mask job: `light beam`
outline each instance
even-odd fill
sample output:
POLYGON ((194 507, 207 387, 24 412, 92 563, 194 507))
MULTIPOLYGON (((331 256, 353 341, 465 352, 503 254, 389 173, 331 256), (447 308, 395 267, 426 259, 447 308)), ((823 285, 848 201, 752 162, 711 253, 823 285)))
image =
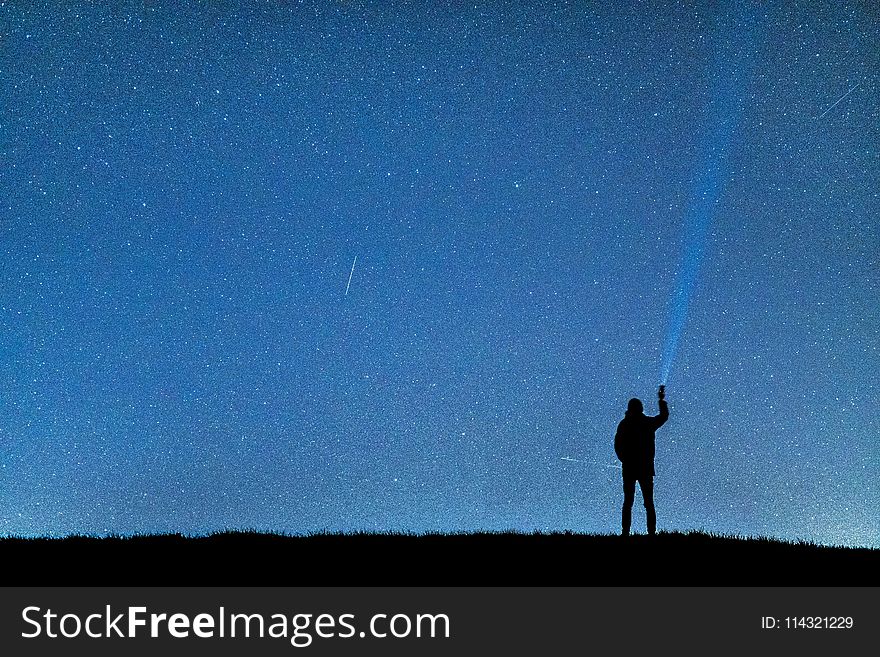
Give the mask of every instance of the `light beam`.
POLYGON ((729 176, 729 155, 735 132, 739 125, 742 112, 741 90, 746 84, 751 69, 753 52, 757 38, 753 30, 758 27, 755 9, 748 1, 735 6, 740 11, 718 25, 715 37, 717 44, 712 64, 707 72, 711 86, 706 114, 707 131, 704 140, 702 160, 684 216, 683 251, 670 306, 668 326, 661 358, 660 383, 666 385, 686 321, 690 302, 705 254, 708 237, 724 185, 729 176), (741 35, 739 40, 729 39, 730 34, 741 35))

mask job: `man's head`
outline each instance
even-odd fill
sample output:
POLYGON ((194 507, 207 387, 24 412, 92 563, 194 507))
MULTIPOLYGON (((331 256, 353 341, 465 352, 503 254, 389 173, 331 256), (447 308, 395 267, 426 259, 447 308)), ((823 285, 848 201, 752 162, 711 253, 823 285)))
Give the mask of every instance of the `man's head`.
POLYGON ((643 413, 644 409, 642 402, 638 398, 633 398, 629 400, 628 405, 627 412, 634 414, 639 414, 643 413))

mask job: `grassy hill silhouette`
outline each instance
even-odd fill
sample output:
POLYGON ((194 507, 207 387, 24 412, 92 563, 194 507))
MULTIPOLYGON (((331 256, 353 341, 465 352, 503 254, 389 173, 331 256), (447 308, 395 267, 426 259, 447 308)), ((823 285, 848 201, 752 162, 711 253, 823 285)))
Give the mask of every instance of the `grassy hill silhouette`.
POLYGON ((835 547, 762 538, 741 538, 700 533, 662 532, 654 537, 636 535, 624 540, 616 536, 567 533, 478 533, 456 534, 329 533, 299 536, 252 532, 228 532, 199 537, 170 534, 126 537, 0 538, 0 556, 6 566, 6 585, 386 585, 690 585, 877 585, 880 581, 880 549, 835 547))

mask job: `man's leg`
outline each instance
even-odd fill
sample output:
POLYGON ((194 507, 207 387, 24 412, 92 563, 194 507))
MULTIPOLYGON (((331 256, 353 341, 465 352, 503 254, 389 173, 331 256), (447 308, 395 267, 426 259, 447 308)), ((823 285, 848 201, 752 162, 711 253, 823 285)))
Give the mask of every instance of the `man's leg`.
POLYGON ((622 511, 622 536, 628 536, 630 532, 632 507, 634 502, 636 479, 624 478, 623 482, 624 492, 624 499, 622 511))
POLYGON ((656 515, 653 496, 653 477, 649 475, 639 479, 639 484, 642 492, 644 504, 646 511, 648 535, 654 535, 656 532, 656 515))

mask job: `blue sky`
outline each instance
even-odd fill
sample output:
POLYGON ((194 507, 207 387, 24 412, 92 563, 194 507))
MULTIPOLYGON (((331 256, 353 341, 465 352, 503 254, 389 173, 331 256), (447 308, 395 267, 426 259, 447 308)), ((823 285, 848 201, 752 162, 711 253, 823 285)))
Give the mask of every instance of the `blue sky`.
POLYGON ((0 3, 0 192, 0 533, 29 535, 255 528, 280 531, 524 529, 617 532, 622 491, 611 440, 630 396, 642 397, 653 414, 664 346, 675 322, 676 284, 696 238, 700 257, 667 386, 672 418, 658 434, 656 498, 660 528, 808 538, 822 542, 880 545, 878 424, 879 306, 877 22, 863 3, 831 2, 771 9, 712 3, 399 3, 325 2, 64 4, 0 3), (701 217, 704 237, 687 222, 711 166, 718 166, 717 200, 701 217))

